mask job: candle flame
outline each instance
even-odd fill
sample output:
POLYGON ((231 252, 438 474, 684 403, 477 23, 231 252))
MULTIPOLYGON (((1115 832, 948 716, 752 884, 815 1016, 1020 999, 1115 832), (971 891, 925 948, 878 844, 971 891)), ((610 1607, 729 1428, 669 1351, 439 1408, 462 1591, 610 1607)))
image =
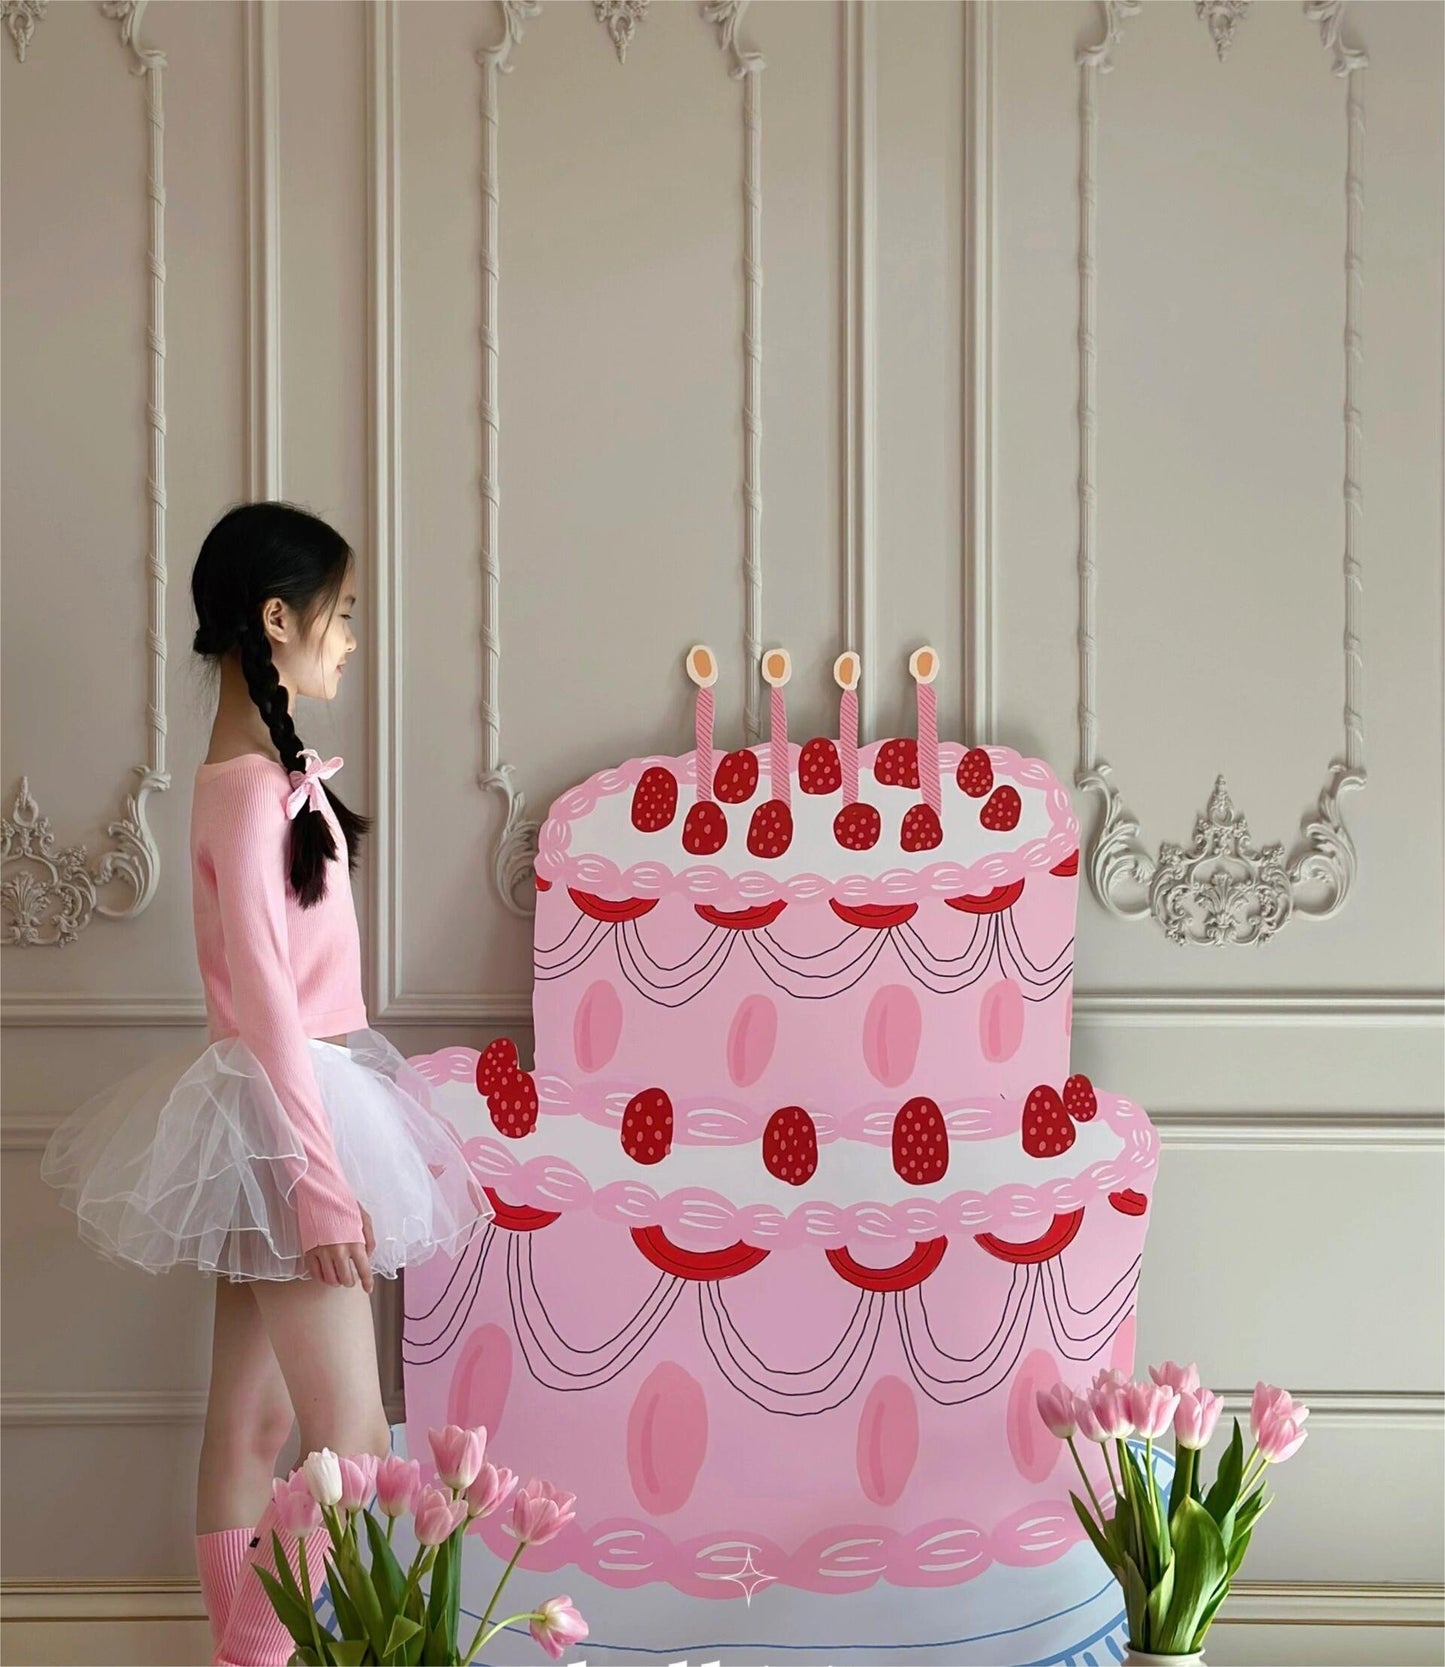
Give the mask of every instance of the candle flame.
POLYGON ((716 683, 718 676, 718 663, 716 657, 708 646, 700 644, 694 646, 687 655, 686 664, 689 677, 699 688, 710 688, 716 683))
POLYGON ((856 690, 860 679, 861 663, 859 655, 854 651, 848 650, 838 656, 834 664, 833 673, 835 680, 842 689, 849 691, 856 690))
POLYGON ((931 684, 937 677, 940 667, 939 655, 931 646, 924 646, 914 651, 909 660, 909 672, 917 682, 931 684))
POLYGON ((773 688, 783 687, 789 680, 791 675, 791 660, 786 650, 779 648, 764 651, 761 664, 763 679, 773 688))

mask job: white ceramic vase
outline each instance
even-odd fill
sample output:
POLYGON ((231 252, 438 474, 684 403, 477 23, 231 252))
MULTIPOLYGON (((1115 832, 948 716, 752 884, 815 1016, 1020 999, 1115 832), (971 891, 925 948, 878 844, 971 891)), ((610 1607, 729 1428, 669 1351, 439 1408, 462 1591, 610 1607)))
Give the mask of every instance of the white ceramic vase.
POLYGON ((1202 1651, 1185 1654, 1158 1654, 1140 1651, 1128 1646, 1122 1667, 1203 1667, 1204 1658, 1202 1651))

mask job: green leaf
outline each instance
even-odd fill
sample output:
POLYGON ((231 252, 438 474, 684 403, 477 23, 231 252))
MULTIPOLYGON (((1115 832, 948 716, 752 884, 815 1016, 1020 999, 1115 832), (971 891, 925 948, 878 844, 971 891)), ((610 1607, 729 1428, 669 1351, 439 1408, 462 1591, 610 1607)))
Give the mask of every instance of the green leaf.
POLYGON ((1077 1515, 1095 1549, 1108 1567, 1117 1573, 1119 1558, 1115 1548, 1106 1537, 1087 1506, 1072 1492, 1070 1496, 1077 1515))
POLYGON ((1147 1613, 1149 1629, 1148 1638, 1135 1640, 1139 1647, 1146 1650, 1151 1648, 1149 1640, 1157 1637, 1171 1602, 1174 1586, 1176 1562, 1171 1560, 1164 1570, 1159 1582, 1149 1593, 1147 1603, 1147 1613))
POLYGON ((1168 1517, 1172 1521, 1183 1498, 1194 1496, 1196 1491, 1195 1480, 1197 1473, 1199 1455, 1197 1449, 1177 1448, 1176 1463, 1169 1494, 1168 1517))
POLYGON ((349 1639, 333 1642, 330 1647, 332 1661, 339 1667, 361 1667, 366 1661, 371 1647, 368 1639, 363 1638, 349 1639))
POLYGON ((421 1627, 415 1622, 399 1614, 394 1617, 383 1654, 388 1657, 422 1631, 421 1627))
POLYGON ((1233 1435, 1220 1463, 1215 1482, 1204 1499, 1204 1507, 1216 1524, 1221 1524, 1225 1516, 1237 1502, 1243 1477, 1244 1459, 1243 1436, 1237 1415, 1233 1421, 1233 1435))
POLYGON ((1174 1592, 1159 1633, 1152 1647, 1161 1654, 1178 1654, 1191 1652, 1202 1613, 1226 1575, 1226 1554, 1218 1527, 1208 1510, 1191 1500, 1182 1503, 1175 1529, 1174 1592))
POLYGON ((344 1638, 356 1638, 364 1636, 366 1630, 344 1580, 330 1555, 326 1560, 326 1575, 339 1628, 344 1638))
POLYGON ((405 1577, 392 1547, 387 1541, 384 1530, 368 1511, 363 1514, 371 1551, 371 1577, 384 1613, 393 1617, 399 1610, 405 1585, 405 1577))
POLYGON ((275 1575, 257 1565, 253 1565, 278 1617, 298 1644, 309 1644, 311 1639, 311 1620, 308 1612, 301 1602, 291 1598, 275 1575))
POLYGON ((273 1560, 275 1565, 274 1578, 278 1579, 286 1593, 304 1612, 306 1608, 305 1601, 288 1558, 284 1552, 278 1532, 273 1527, 272 1534, 273 1560))
POLYGON ((454 1553, 449 1591, 449 1601, 447 1615, 448 1634, 453 1644, 453 1654, 458 1653, 460 1614, 461 1581, 463 1562, 464 1535, 466 1530, 466 1518, 454 1532, 454 1553))
POLYGON ((1170 1560, 1171 1551, 1160 1498, 1152 1477, 1148 1476, 1143 1458, 1130 1446, 1123 1447, 1126 1474, 1129 1478, 1128 1489, 1136 1516, 1143 1554, 1139 1565, 1147 1586, 1151 1588, 1157 1584, 1170 1560))
POLYGON ((1136 1648, 1143 1649, 1150 1647, 1143 1641, 1147 1636, 1148 1590, 1137 1566, 1131 1558, 1126 1557, 1119 1572, 1120 1582, 1123 1590, 1128 1621, 1129 1640, 1136 1648))
POLYGON ((1261 1488, 1246 1496, 1238 1505, 1234 1523, 1235 1538, 1251 1529, 1259 1516, 1271 1500, 1261 1488))

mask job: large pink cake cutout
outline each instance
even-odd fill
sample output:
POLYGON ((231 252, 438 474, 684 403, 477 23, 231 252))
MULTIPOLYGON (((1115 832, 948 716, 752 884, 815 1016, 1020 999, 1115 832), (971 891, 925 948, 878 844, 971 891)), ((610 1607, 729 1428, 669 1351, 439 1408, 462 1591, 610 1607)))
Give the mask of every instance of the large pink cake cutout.
MULTIPOLYGON (((577 1521, 531 1559, 624 1590, 660 1581, 696 1597, 735 1597, 745 1558, 779 1585, 813 1593, 965 1585, 999 1564, 1031 1569, 1055 1562, 1083 1537, 1068 1495, 1078 1473, 1036 1414, 1035 1393, 1060 1381, 1081 1387, 1101 1365, 1132 1369, 1134 1302, 1158 1154, 1157 1134, 1142 1109, 1068 1072, 1079 829, 1069 796, 1047 764, 1009 750, 904 741, 858 748, 855 781, 835 782, 815 743, 708 752, 700 786, 695 753, 634 759, 560 796, 542 827, 536 864, 534 1069, 524 1071, 511 1044, 444 1049, 411 1061, 487 1187, 497 1218, 459 1264, 442 1257, 407 1277, 408 1448, 424 1454, 429 1425, 484 1423, 499 1461, 576 1490, 577 1521), (922 769, 936 769, 939 839, 926 850, 905 850, 922 769), (785 850, 760 856, 759 810, 779 797, 772 768, 791 775, 785 850), (879 838, 867 852, 845 848, 836 826, 849 792, 878 812, 879 838), (1011 826, 984 825, 975 778, 1018 795, 1011 826), (688 850, 688 801, 708 804, 709 853, 688 850)), ((495 1517, 475 1528, 504 1557, 513 1546, 495 1517)))

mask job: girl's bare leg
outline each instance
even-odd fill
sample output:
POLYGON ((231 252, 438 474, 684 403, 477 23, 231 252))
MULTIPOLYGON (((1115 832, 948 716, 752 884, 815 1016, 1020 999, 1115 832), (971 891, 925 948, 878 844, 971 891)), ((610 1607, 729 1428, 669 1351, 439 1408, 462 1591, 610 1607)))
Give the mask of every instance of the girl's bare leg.
POLYGON ((253 1284, 216 1278, 210 1389, 199 1466, 196 1515, 196 1534, 255 1524, 269 1501, 276 1462, 290 1435, 295 1418, 290 1395, 255 1298, 253 1284))
POLYGON ((390 1450, 389 1428, 382 1401, 370 1299, 362 1285, 332 1285, 312 1278, 255 1283, 255 1298, 299 1424, 301 1458, 326 1446, 338 1454, 372 1452, 384 1457, 390 1450))

